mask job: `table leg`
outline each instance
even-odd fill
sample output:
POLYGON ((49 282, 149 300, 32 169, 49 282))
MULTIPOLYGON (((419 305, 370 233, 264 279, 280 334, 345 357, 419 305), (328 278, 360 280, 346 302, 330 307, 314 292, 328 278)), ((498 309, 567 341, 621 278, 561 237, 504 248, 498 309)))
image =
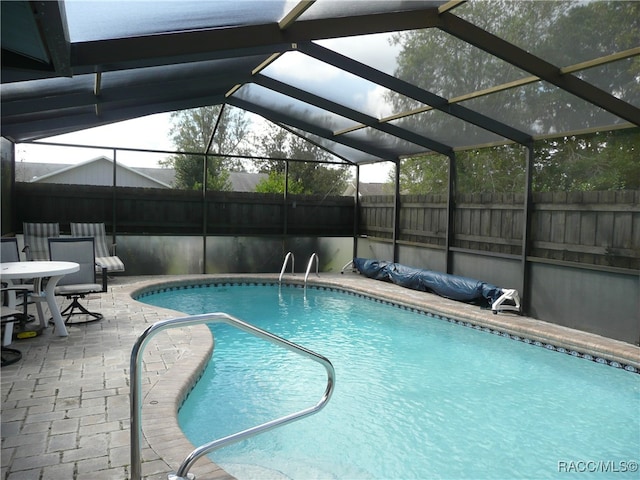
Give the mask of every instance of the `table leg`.
POLYGON ((42 290, 42 278, 35 278, 33 282, 33 292, 31 295, 32 300, 35 304, 37 309, 38 316, 40 323, 40 327, 44 330, 47 326, 47 320, 44 314, 42 307, 42 302, 47 300, 45 294, 42 290))
POLYGON ((54 276, 49 278, 46 284, 45 293, 48 306, 53 318, 57 335, 62 337, 69 336, 63 319, 55 299, 55 288, 58 282, 64 275, 59 276, 54 276))
POLYGON ((6 292, 7 298, 7 307, 14 309, 16 308, 16 296, 15 291, 11 288, 15 286, 14 282, 10 279, 11 280, 6 280, 8 289, 6 292))
MULTIPOLYGON (((2 346, 7 346, 12 343, 13 335, 13 322, 9 322, 4 326, 5 330, 4 336, 2 342, 2 346)), ((16 303, 16 298, 15 291, 11 290, 7 290, 7 307, 15 311, 16 303)), ((13 285, 12 281, 8 279, 7 283, 10 288, 13 285)))

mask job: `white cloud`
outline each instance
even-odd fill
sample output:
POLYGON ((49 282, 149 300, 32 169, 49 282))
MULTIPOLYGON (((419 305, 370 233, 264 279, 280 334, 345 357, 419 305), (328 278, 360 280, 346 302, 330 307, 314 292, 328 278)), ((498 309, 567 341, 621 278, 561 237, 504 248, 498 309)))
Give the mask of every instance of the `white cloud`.
POLYGON ((263 71, 264 73, 281 81, 295 85, 305 84, 309 82, 314 83, 321 83, 335 78, 343 73, 338 69, 299 52, 287 52, 279 58, 263 71))
POLYGON ((392 162, 379 162, 381 163, 370 164, 361 166, 359 176, 360 182, 367 183, 387 183, 389 180, 389 174, 395 166, 392 162))
POLYGON ((366 92, 366 97, 367 111, 372 112, 379 119, 391 115, 393 112, 393 107, 385 98, 385 94, 389 91, 385 88, 377 85, 374 89, 366 92))
POLYGON ((318 44, 349 57, 359 62, 372 67, 388 74, 392 74, 396 68, 397 64, 396 59, 400 46, 391 45, 389 42, 392 34, 388 33, 381 33, 354 37, 350 37, 333 39, 318 41, 318 44))

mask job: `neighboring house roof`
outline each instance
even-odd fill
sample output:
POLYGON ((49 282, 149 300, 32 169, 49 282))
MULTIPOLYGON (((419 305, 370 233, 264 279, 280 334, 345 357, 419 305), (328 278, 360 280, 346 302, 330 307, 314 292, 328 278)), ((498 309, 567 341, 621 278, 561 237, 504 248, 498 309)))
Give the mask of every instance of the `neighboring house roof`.
MULTIPOLYGON (((95 185, 111 185, 113 176, 113 163, 110 158, 101 156, 79 164, 16 162, 16 182, 23 182, 76 184, 95 185)), ((118 185, 130 187, 172 188, 175 178, 175 170, 171 168, 142 168, 128 167, 118 163, 116 172, 118 185)), ((267 178, 267 173, 230 172, 230 180, 233 191, 248 192, 253 192, 260 181, 267 178)))
MULTIPOLYGON (((58 164, 62 168, 37 176, 31 175, 31 179, 26 181, 37 183, 60 183, 69 184, 102 185, 107 186, 113 184, 113 161, 107 157, 101 156, 79 164, 63 166, 58 164)), ((117 162, 116 167, 116 175, 118 186, 135 187, 160 188, 172 188, 169 184, 158 180, 146 174, 121 164, 117 162)), ((23 167, 30 164, 22 163, 23 167)))
MULTIPOLYGON (((101 156, 79 164, 42 163, 32 162, 16 162, 15 178, 17 182, 56 183, 95 185, 112 185, 113 163, 111 159, 101 156)), ((128 167, 118 163, 117 178, 118 186, 157 188, 173 188, 175 177, 175 170, 171 168, 144 168, 128 167)), ((238 192, 254 192, 259 182, 268 178, 268 174, 264 173, 238 172, 230 172, 229 179, 231 183, 231 190, 238 192)), ((393 186, 388 183, 361 183, 359 187, 359 196, 384 195, 393 195, 393 186)), ((342 194, 344 196, 353 196, 355 192, 355 185, 351 182, 342 194)))
POLYGON ((255 192, 257 184, 261 181, 268 178, 268 174, 264 173, 235 172, 234 172, 230 172, 230 177, 229 177, 232 187, 232 191, 249 192, 255 192))
POLYGON ((140 172, 148 176, 164 183, 173 187, 175 180, 175 170, 172 168, 140 168, 132 167, 133 170, 140 172))
POLYGON ((68 164, 52 163, 37 163, 20 161, 15 163, 15 182, 31 182, 37 178, 68 167, 68 164))

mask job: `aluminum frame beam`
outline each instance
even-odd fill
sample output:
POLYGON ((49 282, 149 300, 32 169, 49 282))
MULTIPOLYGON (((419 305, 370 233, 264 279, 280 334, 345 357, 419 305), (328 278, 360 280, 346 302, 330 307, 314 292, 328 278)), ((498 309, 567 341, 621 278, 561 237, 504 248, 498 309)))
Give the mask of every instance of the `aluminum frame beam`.
POLYGON ((380 149, 363 142, 334 134, 332 130, 326 129, 304 121, 290 117, 283 113, 272 110, 255 104, 246 100, 231 96, 227 98, 227 102, 232 105, 254 113, 263 117, 275 123, 282 123, 300 129, 317 136, 349 147, 376 157, 381 161, 394 161, 399 157, 395 152, 385 149, 380 149))
POLYGON ((329 100, 263 75, 255 75, 252 82, 264 87, 278 92, 301 101, 332 112, 336 114, 360 123, 398 138, 445 155, 452 151, 452 147, 420 135, 414 133, 392 124, 386 123, 381 123, 378 119, 329 100))
MULTIPOLYGON (((636 125, 640 125, 640 109, 623 101, 591 84, 569 73, 563 73, 562 69, 480 28, 475 25, 449 13, 443 13, 440 17, 438 28, 447 33, 540 78, 584 100, 636 125)), ((518 142, 525 144, 529 142, 518 142)))
MULTIPOLYGON (((297 20, 282 31, 277 23, 270 24, 238 26, 231 28, 221 28, 104 40, 77 42, 70 44, 70 66, 73 74, 92 73, 99 70, 103 72, 162 65, 262 54, 289 51, 294 43, 316 40, 433 27, 438 23, 438 7, 429 6, 422 9, 309 20, 297 20)), ((50 74, 14 71, 11 75, 11 80, 16 81, 50 77, 50 74)))
POLYGON ((436 109, 520 144, 525 144, 532 141, 532 137, 528 134, 460 105, 449 103, 447 99, 392 76, 331 50, 311 42, 298 44, 298 50, 312 57, 401 94, 428 105, 436 109))

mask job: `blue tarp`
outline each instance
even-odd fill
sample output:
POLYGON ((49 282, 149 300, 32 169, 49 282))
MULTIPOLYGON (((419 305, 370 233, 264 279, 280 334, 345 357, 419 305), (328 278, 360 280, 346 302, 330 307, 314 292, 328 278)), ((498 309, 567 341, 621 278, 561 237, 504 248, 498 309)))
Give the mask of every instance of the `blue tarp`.
POLYGON ((443 297, 464 302, 478 304, 484 307, 490 307, 502 294, 502 288, 490 284, 485 282, 465 277, 427 270, 414 268, 391 262, 360 258, 354 258, 353 263, 358 272, 370 278, 386 281, 411 289, 433 293, 443 297))

